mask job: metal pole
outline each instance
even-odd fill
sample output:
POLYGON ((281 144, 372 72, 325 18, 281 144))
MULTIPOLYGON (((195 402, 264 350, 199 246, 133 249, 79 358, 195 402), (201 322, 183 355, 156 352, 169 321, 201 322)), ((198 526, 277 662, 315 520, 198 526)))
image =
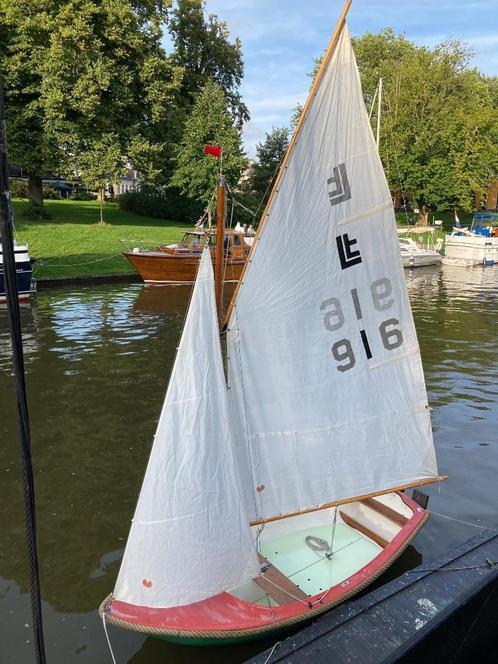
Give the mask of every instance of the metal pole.
POLYGON ((31 605, 37 664, 46 664, 45 654, 42 621, 40 585, 36 535, 35 495, 31 451, 31 442, 26 392, 20 315, 16 275, 11 206, 9 190, 7 149, 4 106, 3 87, 0 77, 0 237, 2 245, 4 278, 13 355, 20 433, 26 536, 29 564, 31 592, 31 605))

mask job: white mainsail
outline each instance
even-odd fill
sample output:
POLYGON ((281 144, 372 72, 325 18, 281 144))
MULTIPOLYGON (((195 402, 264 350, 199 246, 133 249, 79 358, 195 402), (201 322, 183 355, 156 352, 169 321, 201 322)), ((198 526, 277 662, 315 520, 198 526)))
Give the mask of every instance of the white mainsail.
POLYGON ((229 392, 241 469, 246 468, 245 499, 249 517, 259 519, 412 483, 437 475, 427 396, 418 345, 402 270, 392 202, 363 101, 359 76, 348 31, 345 26, 319 85, 264 222, 228 322, 229 392))
POLYGON ((114 592, 114 598, 134 605, 162 608, 184 605, 199 601, 249 581, 259 573, 259 565, 242 501, 229 421, 226 383, 223 369, 214 292, 214 281, 209 248, 204 248, 188 314, 157 429, 153 446, 114 592))

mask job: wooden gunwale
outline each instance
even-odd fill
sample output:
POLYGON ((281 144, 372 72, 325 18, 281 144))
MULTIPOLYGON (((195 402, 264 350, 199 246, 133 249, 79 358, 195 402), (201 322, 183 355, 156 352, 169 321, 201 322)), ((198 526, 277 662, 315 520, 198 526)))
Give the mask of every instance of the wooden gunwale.
POLYGON ((246 264, 243 269, 239 282, 229 304, 222 327, 225 328, 228 323, 233 308, 237 300, 240 288, 256 247, 274 198, 278 192, 281 181, 291 155, 296 144, 320 83, 334 51, 345 22, 352 0, 346 0, 336 27, 329 43, 301 114, 276 178, 266 205, 263 211, 246 264))
POLYGON ((395 487, 381 490, 349 498, 329 502, 317 507, 313 507, 278 515, 271 516, 266 518, 250 521, 250 526, 255 526, 308 513, 314 512, 356 502, 360 502, 369 498, 373 498, 381 495, 403 491, 408 488, 412 488, 438 482, 447 480, 449 476, 437 476, 430 478, 420 480, 395 487))

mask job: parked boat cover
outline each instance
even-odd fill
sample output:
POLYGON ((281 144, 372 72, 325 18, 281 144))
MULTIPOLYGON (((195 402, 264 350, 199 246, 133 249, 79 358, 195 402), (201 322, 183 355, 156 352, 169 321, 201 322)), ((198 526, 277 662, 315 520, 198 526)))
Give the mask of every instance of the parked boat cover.
POLYGON ((242 501, 229 422, 226 383, 223 369, 215 301, 213 272, 209 250, 205 249, 202 256, 189 310, 155 437, 154 442, 114 593, 114 598, 134 605, 165 608, 193 603, 233 588, 254 578, 259 572, 259 565, 242 501))
POLYGON ((403 276, 392 202, 364 105, 359 77, 348 31, 345 26, 319 86, 272 203, 248 265, 228 325, 229 390, 241 468, 245 469, 244 486, 248 517, 267 517, 404 485, 437 475, 427 397, 417 339, 403 276))

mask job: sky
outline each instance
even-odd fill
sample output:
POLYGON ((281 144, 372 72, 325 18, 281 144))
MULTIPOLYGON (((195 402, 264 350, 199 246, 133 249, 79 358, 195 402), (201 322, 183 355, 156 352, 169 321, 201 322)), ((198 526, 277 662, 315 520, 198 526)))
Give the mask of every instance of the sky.
MULTIPOLYGON (((254 158, 256 144, 263 141, 266 133, 274 126, 289 125, 292 110, 298 102, 304 103, 311 80, 307 74, 313 68, 313 59, 321 55, 327 45, 343 6, 343 0, 207 0, 206 10, 227 22, 232 38, 241 38, 245 69, 244 79, 241 89, 242 96, 250 111, 251 119, 244 129, 244 142, 248 156, 254 158)), ((472 64, 485 74, 498 74, 498 0, 353 0, 347 19, 351 34, 358 37, 366 32, 376 33, 389 26, 417 44, 431 47, 450 37, 464 40, 476 52, 472 64)))

